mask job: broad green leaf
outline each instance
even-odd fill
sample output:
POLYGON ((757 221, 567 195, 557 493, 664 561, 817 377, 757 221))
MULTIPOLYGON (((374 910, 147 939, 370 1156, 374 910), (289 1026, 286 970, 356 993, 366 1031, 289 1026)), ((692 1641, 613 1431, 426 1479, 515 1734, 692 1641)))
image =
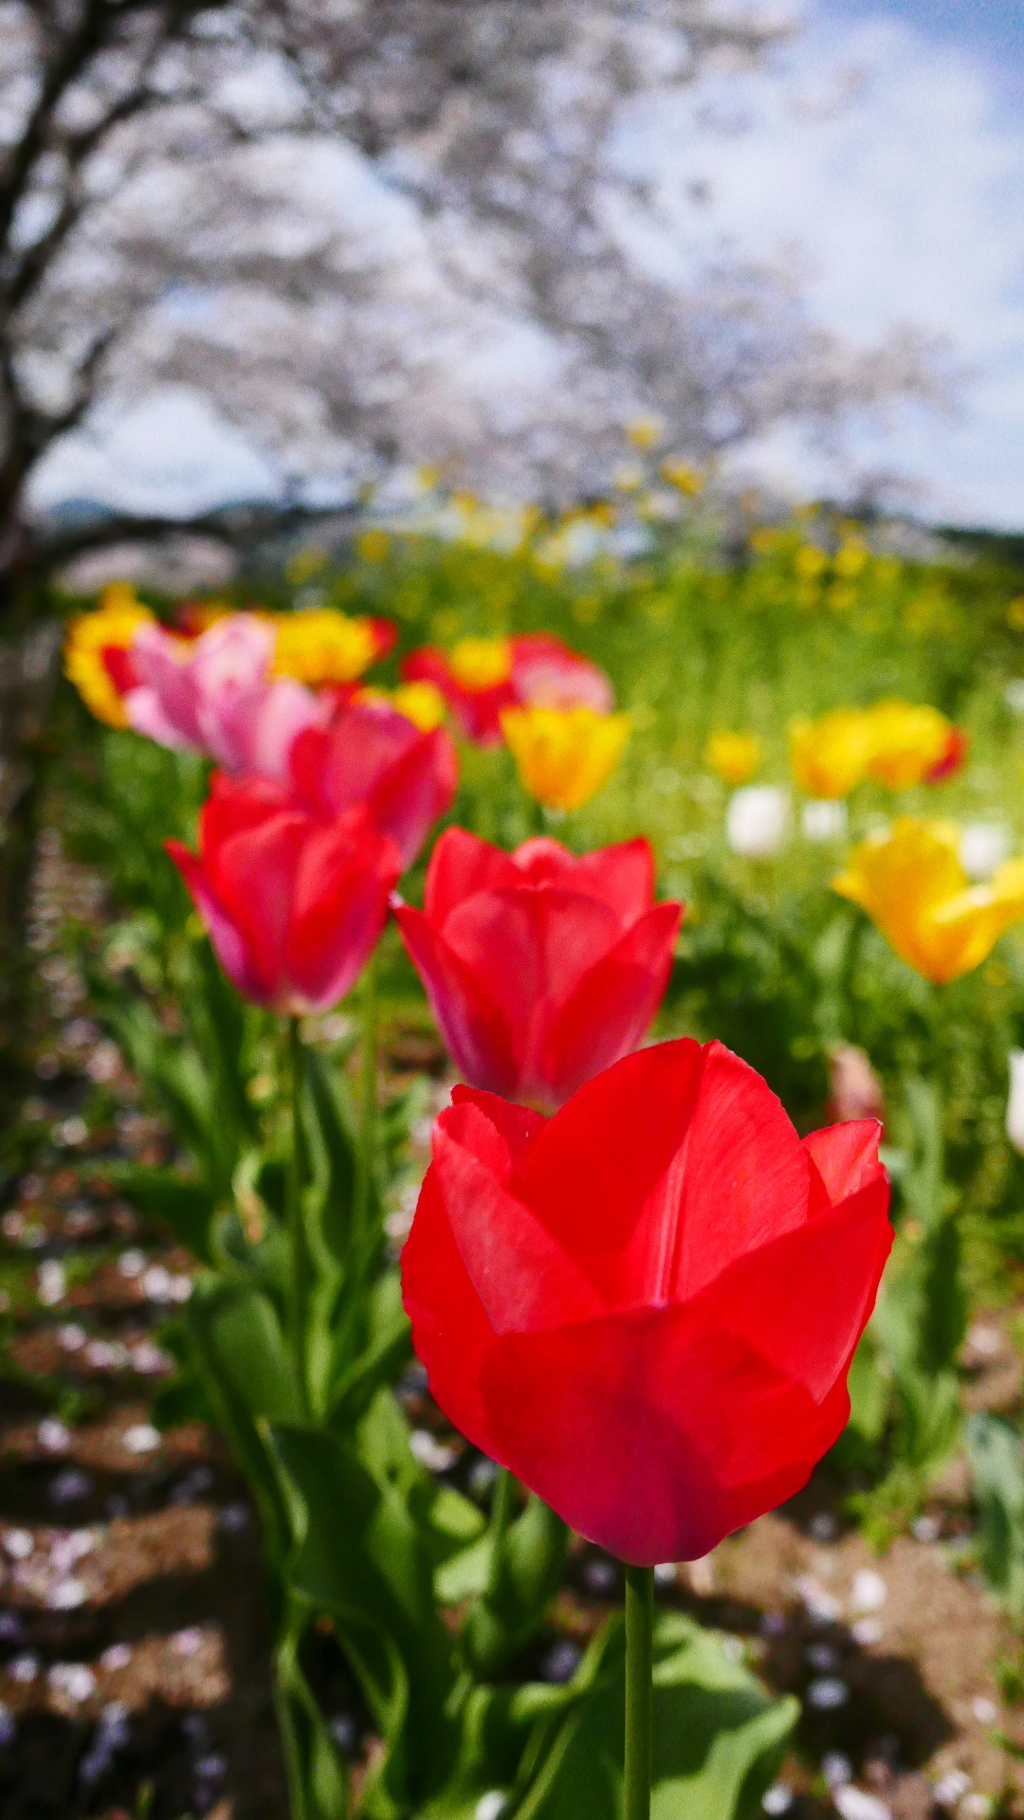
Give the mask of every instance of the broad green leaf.
POLYGON ((205 1391, 236 1458, 258 1494, 271 1553, 279 1560, 288 1543, 292 1527, 277 1473, 264 1436, 268 1424, 298 1420, 300 1412, 298 1392, 277 1314, 268 1297, 248 1283, 219 1280, 211 1274, 198 1280, 184 1315, 193 1357, 205 1391))
POLYGON ((465 1644, 468 1657, 478 1675, 493 1675, 542 1625, 547 1606, 560 1585, 570 1534, 561 1519, 538 1497, 530 1495, 525 1509, 505 1534, 497 1561, 489 1559, 486 1589, 471 1610, 465 1627, 465 1644))
POLYGON ((457 1754, 458 1726, 451 1707, 456 1685, 453 1641, 435 1609, 430 1558, 400 1487, 374 1474, 338 1436, 292 1425, 277 1425, 272 1434, 281 1464, 306 1510, 290 1576, 295 1593, 334 1618, 336 1632, 388 1747, 387 1760, 366 1810, 375 1813, 415 1811, 448 1777, 457 1754))
MULTIPOLYGON (((794 1698, 772 1701, 745 1668, 727 1658, 718 1641, 681 1614, 662 1613, 656 1619, 655 1640, 652 1820, 743 1820, 757 1811, 761 1795, 772 1780, 800 1711, 794 1698)), ((622 1624, 616 1620, 601 1670, 588 1695, 565 1715, 531 1784, 511 1808, 516 1820, 618 1820, 621 1807, 623 1735, 624 1655, 622 1624)))
POLYGON ((1007 1423, 989 1414, 970 1414, 965 1424, 965 1440, 972 1469, 981 1530, 981 1565, 986 1578, 1016 1622, 1024 1621, 1024 1468, 1020 1438, 1007 1423))

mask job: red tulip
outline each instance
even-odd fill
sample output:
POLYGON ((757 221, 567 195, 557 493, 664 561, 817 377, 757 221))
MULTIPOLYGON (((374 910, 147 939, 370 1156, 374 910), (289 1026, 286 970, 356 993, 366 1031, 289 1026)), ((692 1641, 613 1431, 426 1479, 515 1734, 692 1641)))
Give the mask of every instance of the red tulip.
POLYGON ((418 856, 432 824, 452 805, 458 780, 458 762, 451 739, 441 727, 424 734, 408 718, 385 702, 355 700, 339 706, 328 729, 310 728, 299 733, 290 750, 292 784, 301 799, 321 813, 334 816, 364 802, 377 826, 394 838, 406 867, 418 856))
POLYGON ((429 645, 412 652, 402 663, 403 679, 431 681, 444 697, 466 738, 485 746, 501 743, 501 713, 512 706, 541 706, 565 709, 587 705, 602 714, 611 710, 615 701, 607 674, 555 636, 543 633, 506 638, 467 638, 457 642, 450 653, 429 645))
POLYGON ((726 1535, 797 1492, 848 1420, 847 1371, 872 1307, 890 1243, 887 1177, 877 1158, 878 1122, 845 1123, 800 1139, 778 1100, 753 1070, 721 1045, 684 1039, 639 1051, 588 1083, 553 1119, 462 1087, 434 1127, 433 1155, 402 1261, 403 1292, 416 1346, 441 1409, 473 1443, 514 1472, 583 1535, 637 1566, 701 1557, 726 1535))
POLYGON ((682 907, 673 901, 654 905, 654 856, 643 838, 576 858, 553 839, 531 839, 510 855, 454 827, 438 840, 428 869, 424 912, 400 904, 394 911, 408 951, 421 976, 453 1061, 472 1085, 553 1109, 590 1077, 637 1046, 648 1030, 667 985, 682 907))
POLYGON ((926 774, 923 781, 928 784, 936 784, 947 780, 957 774, 965 766, 970 746, 970 736, 961 728, 954 725, 950 729, 945 748, 936 762, 926 774))
POLYGON ((367 961, 386 921, 389 895, 401 871, 401 856, 392 838, 376 829, 364 805, 332 818, 311 811, 280 785, 258 777, 236 780, 218 772, 200 816, 198 857, 176 840, 165 844, 183 877, 225 972, 244 997, 284 1014, 327 1010, 347 993, 367 961))

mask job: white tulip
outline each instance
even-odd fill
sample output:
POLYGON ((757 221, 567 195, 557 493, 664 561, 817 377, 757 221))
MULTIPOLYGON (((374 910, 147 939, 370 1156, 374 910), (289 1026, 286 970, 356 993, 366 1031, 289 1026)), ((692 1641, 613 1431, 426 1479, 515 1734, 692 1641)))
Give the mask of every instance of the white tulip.
POLYGON ((965 871, 972 880, 981 881, 989 880, 1009 856, 1010 844, 1006 831, 997 825, 982 823, 970 823, 962 828, 960 838, 960 858, 965 871))
POLYGON ((1006 1118, 1007 1134, 1015 1149, 1024 1155, 1024 1050, 1015 1049, 1010 1051, 1008 1057, 1010 1084, 1006 1118))
POLYGON ((848 825, 848 813, 846 803, 840 800, 809 800, 804 804, 801 814, 801 825, 804 836, 810 841, 825 842, 839 840, 845 837, 848 825))
POLYGON ((732 851, 745 857, 756 858, 773 856, 781 849, 788 831, 790 816, 790 803, 787 794, 776 786, 746 786, 735 791, 730 799, 726 813, 725 832, 727 842, 732 851))

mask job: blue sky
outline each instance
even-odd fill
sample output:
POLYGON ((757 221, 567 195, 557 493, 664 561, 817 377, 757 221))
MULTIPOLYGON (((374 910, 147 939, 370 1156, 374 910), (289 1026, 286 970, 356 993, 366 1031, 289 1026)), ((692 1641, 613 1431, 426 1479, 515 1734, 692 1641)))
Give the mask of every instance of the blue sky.
POLYGON ((916 27, 933 38, 943 37, 1001 59, 1006 59, 1020 71, 1024 69, 1024 29, 1019 0, 891 0, 888 5, 879 6, 876 0, 820 0, 819 11, 835 18, 871 17, 883 11, 916 27))
MULTIPOLYGON (((698 123, 708 95, 687 94, 634 120, 627 133, 628 156, 658 178, 666 216, 678 223, 670 256, 684 267, 724 248, 750 257, 788 260, 799 271, 814 317, 856 346, 868 346, 896 324, 915 324, 940 340, 961 376, 958 408, 947 417, 895 410, 881 429, 862 434, 846 466, 792 432, 778 433, 744 457, 747 472, 800 496, 842 489, 857 468, 903 474, 913 508, 929 519, 1024 531, 1024 30, 1009 0, 808 0, 803 29, 764 75, 730 81, 719 133, 698 123), (697 214, 686 198, 696 178, 709 185, 711 203, 697 214)), ((89 494, 149 510, 188 511, 272 486, 268 467, 237 433, 215 425, 194 399, 153 400, 97 437, 77 439, 51 460, 40 479, 39 498, 89 494)))

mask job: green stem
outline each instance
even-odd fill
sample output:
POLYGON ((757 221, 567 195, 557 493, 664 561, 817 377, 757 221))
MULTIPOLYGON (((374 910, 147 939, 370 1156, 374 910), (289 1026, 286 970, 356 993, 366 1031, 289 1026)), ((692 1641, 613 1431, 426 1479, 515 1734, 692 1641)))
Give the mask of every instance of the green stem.
POLYGON ((378 1011, 374 957, 371 956, 363 974, 361 1004, 359 1172, 357 1195, 356 1230, 365 1231, 372 1207, 376 1168, 377 1110, 378 1011))
POLYGON ((308 1265, 302 1209, 303 1147, 300 1100, 302 1071, 301 1037, 299 1019, 292 1015, 288 1020, 288 1063, 291 1125, 287 1177, 286 1211, 291 1265, 289 1276, 288 1321, 289 1336, 304 1420, 309 1418, 309 1404, 305 1346, 308 1265))
POLYGON ((297 1697, 294 1685, 298 1666, 299 1633, 293 1613, 288 1612, 275 1652, 275 1675, 274 1700, 284 1754, 289 1805, 289 1820, 309 1820, 306 1779, 300 1730, 301 1701, 297 1697))
POLYGON ((652 1756, 653 1586, 653 1568, 627 1566, 625 1600, 626 1640, 625 1700, 624 1820, 649 1820, 650 1812, 652 1756))
POLYGON ((488 1576, 487 1593, 494 1593, 497 1588, 506 1536, 512 1519, 515 1502, 516 1479, 507 1468, 499 1467, 494 1487, 490 1521, 491 1543, 491 1554, 488 1576))

